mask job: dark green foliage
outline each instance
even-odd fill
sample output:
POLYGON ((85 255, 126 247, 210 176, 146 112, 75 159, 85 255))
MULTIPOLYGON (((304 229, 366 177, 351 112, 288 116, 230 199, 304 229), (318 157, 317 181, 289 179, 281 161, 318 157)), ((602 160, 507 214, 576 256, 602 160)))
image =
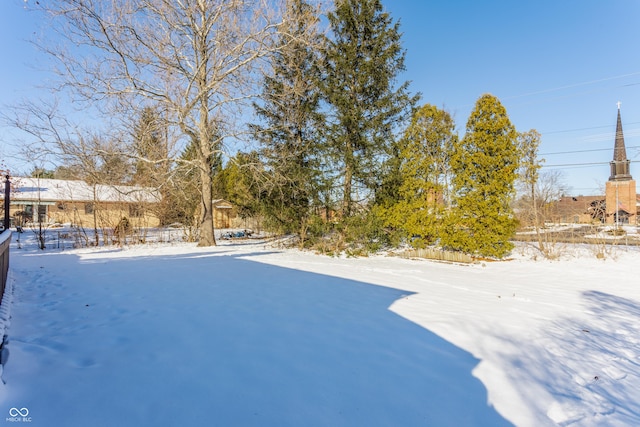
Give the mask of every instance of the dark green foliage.
POLYGON ((255 137, 261 144, 259 152, 262 168, 257 176, 260 184, 260 206, 267 225, 280 232, 299 234, 303 243, 313 205, 317 200, 319 167, 317 159, 320 126, 324 118, 319 112, 319 104, 317 50, 320 39, 317 33, 318 11, 303 0, 290 0, 287 4, 285 23, 281 29, 280 48, 272 59, 272 73, 265 78, 261 105, 255 104, 255 109, 263 124, 252 126, 255 137))
POLYGON ((397 203, 400 198, 400 188, 402 184, 402 178, 400 170, 402 164, 401 149, 401 141, 394 141, 390 144, 389 151, 389 158, 382 163, 380 173, 380 184, 374 191, 374 206, 386 208, 397 203))
POLYGON ((506 110, 497 98, 486 93, 477 102, 468 120, 464 138, 457 144, 452 157, 453 187, 453 199, 454 207, 448 217, 448 231, 442 242, 449 248, 483 256, 504 257, 513 247, 509 240, 514 234, 517 223, 511 207, 519 159, 516 130, 509 120, 506 110))
POLYGON ((51 179, 55 178, 55 171, 49 170, 40 167, 36 167, 31 171, 30 176, 34 178, 47 179, 51 179))
POLYGON ((322 87, 323 94, 330 108, 327 136, 333 167, 334 188, 341 187, 341 213, 344 219, 355 213, 356 202, 363 205, 380 185, 383 161, 389 156, 391 143, 394 139, 394 130, 418 99, 407 94, 408 81, 396 87, 396 78, 404 68, 405 53, 401 46, 399 26, 383 9, 380 0, 336 0, 334 11, 328 15, 333 37, 328 38, 324 58, 323 70, 325 74, 322 87))
POLYGON ((376 209, 370 211, 354 213, 349 218, 343 218, 339 221, 326 221, 317 215, 310 218, 305 246, 328 255, 336 255, 342 253, 352 256, 362 256, 399 243, 399 234, 393 230, 386 228, 382 217, 377 214, 376 209))
POLYGON ((166 138, 166 125, 158 112, 154 109, 150 107, 143 108, 139 118, 133 129, 133 148, 135 159, 135 170, 133 176, 133 183, 141 185, 156 188, 160 188, 166 180, 169 171, 168 148, 166 138))
POLYGON ((167 140, 167 124, 158 111, 151 107, 144 107, 133 129, 133 154, 135 159, 132 183, 138 185, 155 189, 160 197, 160 202, 151 206, 152 211, 159 219, 160 225, 166 225, 174 222, 178 222, 173 211, 175 202, 175 198, 173 194, 173 189, 169 183, 168 179, 171 172, 171 164, 167 140))
POLYGON ((378 251, 393 244, 398 244, 398 236, 396 232, 385 227, 384 219, 374 209, 367 212, 362 212, 345 219, 341 224, 344 229, 343 233, 345 237, 346 251, 347 255, 365 255, 369 253, 378 251))
POLYGON ((258 153, 254 151, 249 153, 239 152, 226 163, 216 175, 214 182, 217 197, 227 200, 235 206, 240 217, 245 218, 255 216, 260 212, 259 195, 259 190, 256 178, 259 174, 261 169, 258 153))
POLYGON ((200 174, 196 160, 198 154, 194 151, 198 148, 193 141, 187 145, 177 160, 177 166, 172 172, 172 179, 166 183, 169 189, 166 202, 170 207, 167 212, 167 216, 163 220, 164 224, 180 223, 190 228, 196 227, 199 213, 199 209, 202 199, 201 195, 200 174))

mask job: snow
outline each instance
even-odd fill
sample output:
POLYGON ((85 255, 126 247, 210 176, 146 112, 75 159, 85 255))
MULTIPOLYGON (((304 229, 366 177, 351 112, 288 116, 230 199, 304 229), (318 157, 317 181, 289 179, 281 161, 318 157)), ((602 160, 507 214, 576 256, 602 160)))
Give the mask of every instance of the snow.
POLYGON ((145 187, 117 185, 107 185, 99 184, 92 186, 81 180, 66 180, 25 177, 12 177, 13 183, 16 188, 11 203, 18 201, 26 202, 27 201, 44 203, 49 202, 63 202, 67 201, 76 202, 86 201, 91 202, 146 202, 153 203, 158 201, 158 196, 154 190, 145 187))
POLYGON ((0 411, 7 419, 20 408, 32 426, 141 426, 209 425, 218 426, 567 426, 640 426, 640 294, 637 267, 640 251, 633 247, 615 247, 603 261, 591 249, 576 247, 555 261, 534 260, 533 253, 521 246, 510 261, 460 265, 379 255, 367 258, 333 258, 282 248, 265 241, 223 241, 214 249, 182 243, 38 251, 25 232, 20 250, 12 242, 10 282, 0 313, 0 325, 8 333, 0 389, 0 411))

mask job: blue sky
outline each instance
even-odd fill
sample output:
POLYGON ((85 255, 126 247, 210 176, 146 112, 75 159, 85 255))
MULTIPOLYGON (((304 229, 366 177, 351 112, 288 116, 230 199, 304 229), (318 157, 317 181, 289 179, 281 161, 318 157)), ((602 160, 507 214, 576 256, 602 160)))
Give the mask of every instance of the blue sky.
MULTIPOLYGON (((546 170, 556 168, 562 171, 564 181, 573 195, 601 193, 609 174, 609 162, 612 158, 617 107, 615 103, 620 102, 628 156, 632 162, 631 171, 636 179, 640 176, 640 37, 637 24, 640 20, 640 0, 542 0, 534 2, 498 1, 382 0, 394 19, 400 20, 404 46, 407 51, 407 72, 401 77, 412 81, 411 91, 422 93, 422 102, 445 108, 453 114, 461 137, 474 102, 484 93, 491 93, 502 101, 513 123, 520 132, 535 129, 542 133, 541 156, 546 159, 546 170)), ((0 72, 0 105, 11 104, 22 98, 36 95, 39 91, 32 89, 47 75, 36 68, 46 69, 46 62, 27 41, 38 29, 37 16, 24 10, 24 0, 3 0, 0 6, 0 55, 4 60, 0 72)), ((0 128, 0 140, 4 161, 16 169, 25 168, 7 154, 7 145, 16 139, 6 128, 0 128)))
POLYGON ((617 108, 616 103, 620 101, 628 157, 632 160, 631 170, 637 180, 640 175, 640 110, 640 33, 637 28, 640 17, 640 2, 635 0, 544 0, 533 2, 508 1, 427 1, 389 0, 384 3, 393 16, 400 20, 407 56, 407 78, 413 82, 412 89, 423 93, 423 102, 446 108, 454 115, 461 137, 474 102, 484 93, 491 93, 501 100, 518 131, 537 130, 543 134, 540 152, 549 171, 555 165, 573 165, 559 167, 571 194, 600 194, 609 175, 609 165, 584 165, 612 160, 617 108))

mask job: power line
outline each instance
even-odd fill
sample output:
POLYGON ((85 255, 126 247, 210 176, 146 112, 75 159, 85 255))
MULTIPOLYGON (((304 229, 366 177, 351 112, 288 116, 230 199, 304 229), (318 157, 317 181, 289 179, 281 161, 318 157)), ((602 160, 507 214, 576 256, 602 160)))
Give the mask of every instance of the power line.
POLYGON ((568 89, 576 87, 584 86, 596 83, 628 77, 633 76, 640 75, 640 72, 634 72, 632 73, 599 79, 590 81, 577 83, 558 87, 549 89, 542 90, 528 93, 502 98, 505 99, 512 99, 542 94, 556 91, 568 89))
MULTIPOLYGON (((582 128, 563 130, 559 130, 547 132, 541 132, 541 134, 545 135, 561 133, 567 133, 588 130, 606 128, 612 128, 615 126, 609 125, 600 125, 602 126, 598 126, 582 128)), ((640 122, 625 122, 625 126, 629 125, 640 124, 640 122)))
MULTIPOLYGON (((608 165, 611 163, 609 162, 589 162, 587 163, 571 163, 563 164, 541 165, 541 167, 545 168, 568 168, 587 167, 591 167, 604 165, 608 165)), ((630 163, 640 163, 640 161, 630 161, 630 163)))
MULTIPOLYGON (((541 153, 540 156, 556 155, 563 154, 583 153, 587 152, 606 151, 614 151, 610 148, 602 148, 598 149, 577 150, 569 151, 557 152, 545 153, 541 153)), ((640 148, 640 146, 628 146, 627 149, 633 149, 640 148)))
MULTIPOLYGON (((630 73, 581 82, 535 91, 518 94, 519 95, 505 96, 501 97, 501 101, 506 101, 511 100, 562 91, 583 86, 587 86, 609 81, 631 77, 640 75, 640 71, 630 73)), ((595 89, 556 97, 555 99, 559 99, 578 96, 588 93, 598 92, 611 89, 611 87, 600 87, 595 89)), ((620 88, 640 85, 637 81, 636 82, 617 85, 612 88, 620 88)), ((456 108, 464 108, 473 107, 474 104, 465 104, 456 108)), ((541 132, 544 134, 564 132, 570 132, 574 130, 563 131, 541 132)), ((538 100, 527 103, 526 100, 524 105, 536 104, 542 101, 538 100)), ((593 128, 584 128, 588 130, 593 128)), ((600 126, 603 127, 610 127, 608 126, 600 126)))
POLYGON ((608 165, 610 163, 608 162, 591 162, 587 163, 571 163, 561 164, 541 165, 541 167, 553 168, 570 167, 588 167, 604 165, 608 165))

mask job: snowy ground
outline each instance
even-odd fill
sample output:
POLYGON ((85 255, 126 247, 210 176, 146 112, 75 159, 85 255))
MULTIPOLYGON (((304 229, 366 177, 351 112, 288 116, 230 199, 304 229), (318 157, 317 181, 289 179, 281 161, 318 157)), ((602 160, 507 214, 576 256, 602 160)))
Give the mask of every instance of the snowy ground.
POLYGON ((263 242, 227 241, 212 249, 180 244, 39 251, 25 240, 20 250, 12 243, 10 279, 12 290, 0 310, 0 325, 8 333, 0 391, 0 411, 7 423, 29 421, 32 426, 176 426, 180 425, 243 426, 543 426, 547 425, 612 426, 640 425, 640 286, 637 249, 616 248, 602 261, 590 250, 573 249, 558 261, 534 261, 529 252, 516 250, 512 261, 465 265, 458 265, 380 256, 356 259, 332 258, 278 248, 263 242), (9 303, 11 320, 5 319, 9 303))

